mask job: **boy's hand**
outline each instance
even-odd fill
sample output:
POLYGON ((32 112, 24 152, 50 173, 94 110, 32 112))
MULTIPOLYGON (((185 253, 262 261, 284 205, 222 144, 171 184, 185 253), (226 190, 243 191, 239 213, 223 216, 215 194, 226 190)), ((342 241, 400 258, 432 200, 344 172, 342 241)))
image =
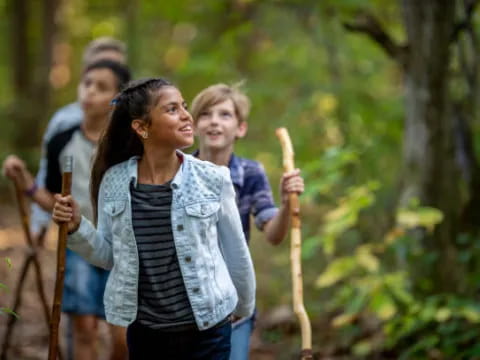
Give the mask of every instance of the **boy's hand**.
POLYGON ((295 193, 299 194, 303 193, 304 189, 304 181, 300 174, 300 169, 296 169, 292 171, 284 173, 281 179, 280 184, 280 190, 282 202, 282 206, 289 206, 289 193, 295 193))
POLYGON ((34 179, 28 171, 26 167, 25 162, 18 157, 14 155, 9 155, 4 161, 2 167, 2 171, 3 175, 7 177, 16 182, 22 191, 26 191, 32 187, 34 183, 34 179))
POLYGON ((66 222, 68 223, 67 227, 69 233, 75 232, 78 228, 80 224, 81 217, 78 205, 75 201, 71 195, 65 196, 60 195, 62 194, 57 194, 54 196, 56 201, 52 213, 52 219, 59 225, 66 222))

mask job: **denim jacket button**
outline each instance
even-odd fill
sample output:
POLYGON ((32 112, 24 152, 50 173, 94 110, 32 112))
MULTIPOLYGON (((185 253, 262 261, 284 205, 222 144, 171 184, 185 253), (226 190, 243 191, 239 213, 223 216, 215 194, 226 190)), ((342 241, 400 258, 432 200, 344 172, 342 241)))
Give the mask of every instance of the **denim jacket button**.
POLYGON ((182 224, 178 224, 177 226, 177 230, 179 231, 183 231, 184 228, 182 224))
POLYGON ((209 322, 208 321, 204 321, 203 323, 203 327, 204 325, 205 327, 209 325, 209 322))
POLYGON ((193 291, 194 293, 198 293, 199 292, 199 288, 197 287, 193 289, 193 291))
POLYGON ((191 262, 191 257, 190 256, 186 256, 185 259, 186 262, 191 262))

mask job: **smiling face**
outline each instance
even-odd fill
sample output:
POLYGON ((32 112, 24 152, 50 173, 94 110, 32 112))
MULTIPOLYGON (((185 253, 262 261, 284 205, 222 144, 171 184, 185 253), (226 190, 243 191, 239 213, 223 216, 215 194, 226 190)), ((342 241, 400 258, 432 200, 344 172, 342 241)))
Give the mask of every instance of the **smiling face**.
POLYGON ((240 122, 236 115, 234 103, 230 98, 212 106, 200 112, 195 124, 195 134, 198 136, 200 148, 219 151, 233 151, 233 147, 236 139, 245 136, 247 128, 246 122, 240 122))
POLYGON ((144 141, 145 145, 150 144, 164 148, 175 149, 180 149, 188 147, 192 145, 194 140, 193 135, 193 121, 191 116, 187 109, 186 103, 178 89, 172 86, 164 86, 157 92, 152 108, 149 113, 150 123, 137 119, 132 122, 132 127, 141 138, 145 132, 149 135, 144 141))

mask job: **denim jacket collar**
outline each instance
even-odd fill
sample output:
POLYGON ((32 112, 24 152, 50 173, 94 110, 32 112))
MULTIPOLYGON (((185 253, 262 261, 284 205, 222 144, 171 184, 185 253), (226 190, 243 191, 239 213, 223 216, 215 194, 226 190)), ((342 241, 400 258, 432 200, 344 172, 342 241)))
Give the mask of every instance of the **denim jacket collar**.
MULTIPOLYGON (((135 186, 137 186, 138 178, 138 161, 140 160, 140 156, 132 156, 128 161, 128 175, 131 183, 135 186)), ((181 164, 170 185, 172 189, 178 189, 182 182, 183 168, 185 161, 189 161, 187 158, 186 154, 179 150, 177 150, 177 155, 183 159, 181 164)))

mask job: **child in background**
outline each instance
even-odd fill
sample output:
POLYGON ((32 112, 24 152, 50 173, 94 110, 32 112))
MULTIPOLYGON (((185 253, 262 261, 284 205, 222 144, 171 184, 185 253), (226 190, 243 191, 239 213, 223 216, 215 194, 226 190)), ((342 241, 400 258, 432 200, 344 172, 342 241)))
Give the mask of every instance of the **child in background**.
MULTIPOLYGON (((47 145, 47 167, 45 188, 38 186, 22 160, 15 156, 9 156, 5 161, 3 167, 5 175, 16 180, 31 199, 47 211, 52 211, 54 203, 54 194, 61 192, 62 175, 61 166, 64 156, 71 155, 74 159, 74 165, 72 183, 72 193, 79 202, 79 210, 85 217, 93 219, 93 212, 89 196, 90 177, 93 158, 101 134, 108 123, 112 100, 119 91, 130 79, 129 70, 124 65, 108 60, 101 60, 86 66, 78 90, 78 98, 84 114, 81 124, 53 136, 47 145)), ((61 310, 69 315, 73 321, 73 351, 75 360, 93 360, 98 358, 98 321, 105 318, 103 298, 108 272, 90 264, 72 251, 67 250, 64 290, 61 310)), ((127 352, 124 328, 111 326, 112 340, 111 360, 125 360, 127 352)))
POLYGON ((130 360, 166 359, 179 360, 227 360, 230 352, 231 314, 238 317, 250 317, 255 307, 255 281, 252 263, 243 233, 236 203, 234 190, 227 168, 201 161, 178 150, 193 144, 192 118, 178 89, 163 79, 147 79, 131 83, 115 100, 115 107, 107 130, 101 141, 92 172, 91 196, 96 215, 97 228, 87 219, 81 215, 77 204, 71 196, 64 197, 57 195, 52 218, 58 223, 67 222, 70 234, 67 245, 93 263, 111 271, 105 294, 106 318, 110 323, 127 327, 127 338, 130 360))
MULTIPOLYGON (((84 116, 81 104, 78 101, 62 107, 55 112, 51 118, 44 133, 42 141, 42 153, 39 165, 39 169, 35 181, 39 187, 44 187, 45 183, 47 168, 46 150, 47 145, 54 136, 71 128, 80 125, 84 116)), ((111 60, 122 64, 126 64, 126 45, 120 40, 109 37, 99 37, 90 42, 86 47, 83 53, 82 64, 84 69, 93 63, 102 60, 111 60)), ((31 207, 31 227, 33 236, 38 237, 43 228, 47 228, 50 220, 51 212, 43 210, 39 205, 34 202, 31 207)))
MULTIPOLYGON (((199 144, 198 150, 194 155, 200 159, 209 161, 219 165, 229 166, 232 181, 235 187, 237 204, 239 209, 245 237, 248 243, 250 232, 250 214, 254 217, 257 228, 264 232, 267 240, 274 245, 279 244, 286 236, 289 226, 289 193, 300 193, 304 192, 304 184, 299 169, 283 174, 280 183, 281 205, 278 209, 274 203, 269 182, 262 165, 255 161, 239 157, 234 154, 234 147, 236 140, 244 137, 247 132, 247 120, 250 109, 250 102, 247 96, 235 87, 219 84, 215 84, 201 91, 195 98, 192 105, 192 114, 194 121, 195 131, 199 144)), ((250 339, 254 324, 254 316, 236 320, 233 324, 231 360, 241 360, 248 359, 250 339)))

